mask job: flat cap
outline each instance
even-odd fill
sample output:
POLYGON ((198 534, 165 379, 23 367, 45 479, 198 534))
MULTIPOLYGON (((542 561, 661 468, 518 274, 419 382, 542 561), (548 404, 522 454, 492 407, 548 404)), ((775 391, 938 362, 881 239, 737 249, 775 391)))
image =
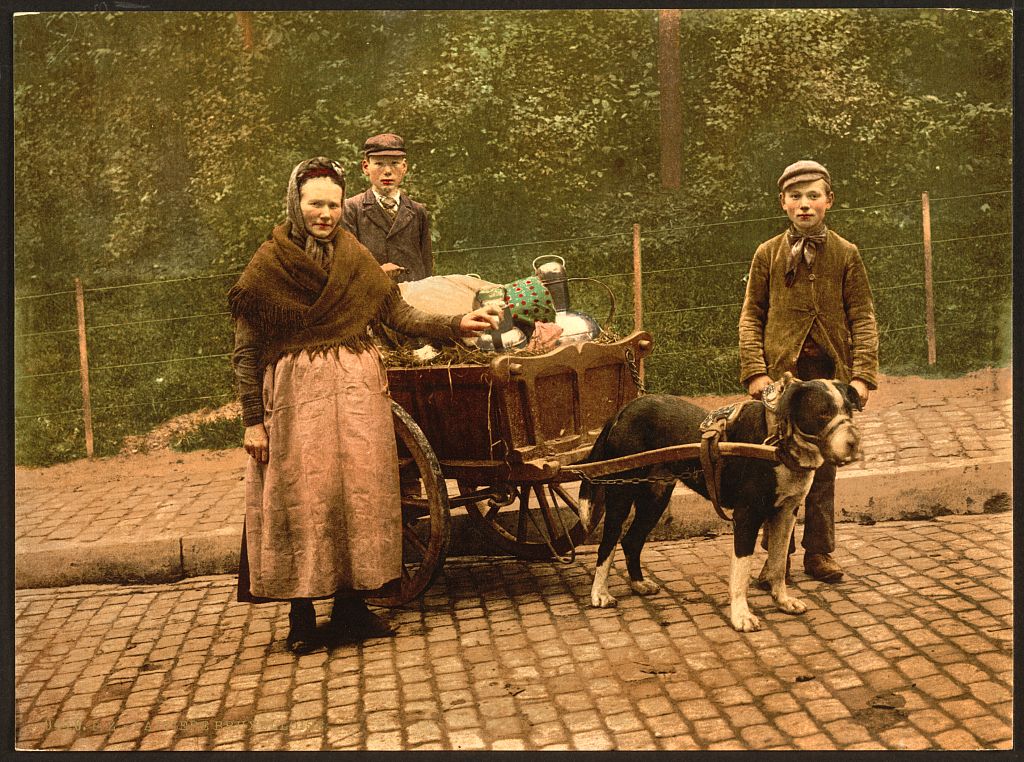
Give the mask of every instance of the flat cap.
POLYGON ((389 132, 369 137, 365 142, 362 150, 364 154, 369 155, 406 156, 403 137, 389 132))
POLYGON ((800 160, 786 167, 778 181, 779 191, 783 191, 789 186, 797 183, 813 181, 820 179, 824 179, 827 185, 831 188, 831 179, 828 171, 824 166, 817 162, 809 160, 800 160))

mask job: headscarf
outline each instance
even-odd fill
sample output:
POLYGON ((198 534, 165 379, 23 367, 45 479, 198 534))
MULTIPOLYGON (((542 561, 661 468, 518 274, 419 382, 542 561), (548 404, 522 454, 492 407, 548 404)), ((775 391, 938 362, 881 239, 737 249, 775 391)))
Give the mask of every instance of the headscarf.
POLYGON ((287 220, 290 224, 289 236, 318 264, 326 270, 329 269, 333 243, 341 227, 340 222, 327 238, 316 238, 307 227, 301 208, 301 184, 307 180, 317 177, 327 177, 339 183, 344 199, 345 185, 344 171, 339 163, 323 156, 317 156, 298 163, 293 169, 289 178, 286 199, 287 220))

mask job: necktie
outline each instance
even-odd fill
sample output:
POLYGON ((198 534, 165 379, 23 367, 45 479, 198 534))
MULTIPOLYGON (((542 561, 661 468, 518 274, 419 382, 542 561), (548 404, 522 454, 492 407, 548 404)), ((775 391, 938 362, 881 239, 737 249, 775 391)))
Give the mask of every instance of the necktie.
POLYGON ((385 211, 392 220, 396 217, 398 203, 396 199, 386 196, 382 196, 380 200, 385 211))

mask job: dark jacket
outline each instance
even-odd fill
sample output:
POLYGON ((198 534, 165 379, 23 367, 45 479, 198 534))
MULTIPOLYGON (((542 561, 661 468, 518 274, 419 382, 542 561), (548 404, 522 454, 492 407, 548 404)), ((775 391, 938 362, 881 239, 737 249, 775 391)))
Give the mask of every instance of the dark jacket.
POLYGON ((422 279, 433 275, 433 264, 427 208, 402 193, 397 216, 393 222, 377 201, 372 189, 368 189, 363 193, 345 199, 342 223, 345 229, 354 235, 373 255, 380 264, 393 263, 405 268, 405 272, 395 280, 400 282, 422 279))
POLYGON ((785 232, 758 246, 752 262, 739 324, 740 379, 744 384, 755 375, 766 374, 776 381, 787 371, 795 373, 797 360, 806 337, 810 336, 834 360, 837 379, 848 383, 853 378, 861 378, 871 390, 876 387, 878 368, 878 334, 872 298, 865 267, 856 246, 829 229, 824 250, 814 258, 813 273, 802 259, 799 263, 795 281, 789 288, 785 284, 786 264, 790 249, 785 232))

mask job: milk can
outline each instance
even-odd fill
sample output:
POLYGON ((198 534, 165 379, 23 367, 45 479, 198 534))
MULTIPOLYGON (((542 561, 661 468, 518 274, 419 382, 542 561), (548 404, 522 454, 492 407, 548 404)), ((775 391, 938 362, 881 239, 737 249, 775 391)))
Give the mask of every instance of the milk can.
POLYGON ((600 327, 592 317, 584 313, 570 311, 570 304, 567 273, 564 258, 557 255, 544 255, 534 259, 532 264, 535 272, 551 293, 556 312, 554 321, 564 330, 558 342, 559 345, 588 341, 600 335, 600 327))

